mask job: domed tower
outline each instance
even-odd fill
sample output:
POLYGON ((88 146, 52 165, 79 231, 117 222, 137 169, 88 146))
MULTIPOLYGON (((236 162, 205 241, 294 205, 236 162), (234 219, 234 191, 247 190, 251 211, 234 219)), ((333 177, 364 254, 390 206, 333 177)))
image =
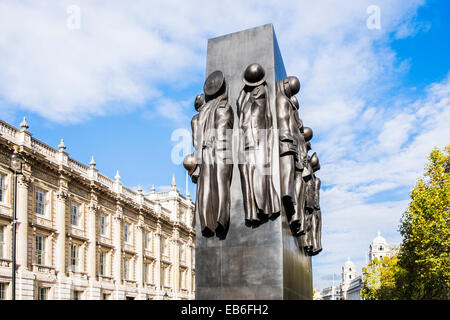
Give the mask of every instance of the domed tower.
POLYGON ((354 263, 348 257, 348 260, 347 260, 342 268, 342 283, 344 284, 348 284, 354 279, 357 277, 356 269, 354 263))
POLYGON ((377 237, 375 237, 371 244, 369 248, 369 258, 371 262, 374 258, 376 258, 381 259, 386 256, 390 256, 390 252, 391 252, 390 248, 387 242, 384 237, 382 237, 380 233, 379 231, 377 237))

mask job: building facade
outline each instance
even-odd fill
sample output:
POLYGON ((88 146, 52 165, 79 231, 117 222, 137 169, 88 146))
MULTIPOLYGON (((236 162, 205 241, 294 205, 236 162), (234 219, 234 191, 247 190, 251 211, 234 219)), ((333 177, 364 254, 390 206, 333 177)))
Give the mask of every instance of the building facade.
POLYGON ((70 157, 62 140, 57 150, 32 137, 24 118, 20 130, 0 120, 0 299, 11 299, 13 202, 14 182, 13 175, 9 169, 9 158, 15 145, 19 146, 20 155, 25 159, 23 174, 18 176, 17 191, 17 250, 16 299, 195 299, 195 231, 192 227, 194 205, 189 196, 180 195, 173 178, 171 190, 157 193, 154 189, 146 195, 141 188, 135 191, 124 186, 118 173, 113 180, 101 174, 97 169, 93 157, 88 167, 70 157))
MULTIPOLYGON (((362 300, 361 295, 361 291, 364 285, 363 275, 357 273, 354 264, 349 257, 342 268, 341 277, 341 281, 339 285, 329 287, 322 290, 316 297, 317 300, 362 300)), ((378 231, 377 237, 375 237, 369 247, 368 257, 371 262, 374 258, 381 259, 386 256, 391 257, 398 251, 398 247, 390 246, 385 239, 378 231)))

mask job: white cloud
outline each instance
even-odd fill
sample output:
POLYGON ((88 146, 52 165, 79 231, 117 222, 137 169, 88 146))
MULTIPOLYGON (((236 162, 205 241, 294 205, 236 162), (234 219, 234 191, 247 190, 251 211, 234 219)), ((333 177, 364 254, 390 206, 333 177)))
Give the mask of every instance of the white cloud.
POLYGON ((5 0, 0 3, 0 97, 0 115, 11 115, 10 106, 32 111, 55 121, 79 121, 108 113, 141 108, 145 117, 164 117, 176 126, 189 125, 188 110, 192 107, 193 97, 172 98, 165 95, 168 91, 178 93, 192 85, 202 86, 207 38, 273 22, 288 73, 298 75, 302 83, 300 96, 301 114, 305 124, 314 128, 313 147, 321 158, 322 168, 320 175, 326 187, 322 199, 324 219, 324 252, 314 259, 315 287, 321 288, 330 283, 322 279, 339 270, 348 255, 361 264, 368 245, 379 228, 391 241, 399 241, 397 230, 399 217, 406 206, 406 201, 367 203, 368 199, 380 192, 401 188, 410 188, 421 172, 431 147, 445 145, 450 137, 449 78, 428 88, 425 97, 416 102, 392 96, 393 88, 397 88, 403 75, 408 71, 409 61, 399 61, 389 46, 390 39, 410 36, 430 26, 416 21, 417 8, 425 1, 390 0, 376 1, 381 10, 381 30, 368 30, 366 26, 366 9, 373 1, 292 1, 282 0, 237 2, 233 1, 166 1, 155 4, 148 1, 136 1, 126 5, 121 1, 64 1, 54 2, 5 0), (68 30, 66 8, 73 3, 81 8, 81 29, 68 30))

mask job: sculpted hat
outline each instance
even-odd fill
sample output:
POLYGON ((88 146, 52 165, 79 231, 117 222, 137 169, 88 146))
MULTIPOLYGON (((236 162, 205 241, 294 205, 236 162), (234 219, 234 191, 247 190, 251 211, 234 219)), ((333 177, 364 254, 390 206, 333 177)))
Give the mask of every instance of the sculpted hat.
POLYGON ((294 105, 297 110, 299 109, 299 104, 298 100, 296 96, 292 96, 290 99, 294 105))
POLYGON ((306 142, 310 141, 313 137, 313 133, 312 129, 308 127, 304 127, 303 131, 304 137, 306 142))
POLYGON ((311 155, 311 159, 310 162, 312 167, 315 168, 318 166, 320 167, 319 163, 319 159, 316 153, 314 152, 312 156, 311 155))
POLYGON ((194 108, 195 106, 196 111, 199 111, 200 107, 205 103, 205 95, 203 94, 199 94, 196 98, 194 104, 194 108))
POLYGON ((243 81, 246 85, 255 87, 260 85, 266 81, 266 73, 264 69, 260 64, 254 63, 248 66, 244 72, 243 77, 243 81))
POLYGON ((194 156, 192 155, 194 154, 190 154, 185 157, 183 164, 184 168, 188 171, 189 174, 193 174, 192 173, 195 169, 197 165, 196 165, 194 156))
POLYGON ((209 75, 205 82, 204 87, 204 91, 207 96, 212 96, 218 93, 221 89, 224 84, 225 81, 224 76, 222 72, 218 70, 219 71, 215 71, 209 75))
POLYGON ((290 76, 283 79, 284 88, 288 97, 291 97, 295 95, 300 91, 300 86, 301 88, 300 82, 298 78, 294 76, 290 76))

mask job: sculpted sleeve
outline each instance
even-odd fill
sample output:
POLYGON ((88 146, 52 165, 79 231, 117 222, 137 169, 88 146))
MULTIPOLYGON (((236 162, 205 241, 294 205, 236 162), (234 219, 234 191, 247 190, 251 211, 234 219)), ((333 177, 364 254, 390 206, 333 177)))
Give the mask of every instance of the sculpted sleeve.
POLYGON ((295 154, 294 137, 290 129, 290 117, 289 108, 291 107, 286 97, 278 95, 276 99, 277 117, 277 121, 279 133, 280 145, 280 156, 287 154, 295 154))
POLYGON ((221 152, 219 157, 223 159, 231 157, 231 146, 232 134, 231 130, 234 124, 234 114, 232 108, 228 102, 224 101, 219 105, 216 111, 216 141, 217 151, 221 152))

